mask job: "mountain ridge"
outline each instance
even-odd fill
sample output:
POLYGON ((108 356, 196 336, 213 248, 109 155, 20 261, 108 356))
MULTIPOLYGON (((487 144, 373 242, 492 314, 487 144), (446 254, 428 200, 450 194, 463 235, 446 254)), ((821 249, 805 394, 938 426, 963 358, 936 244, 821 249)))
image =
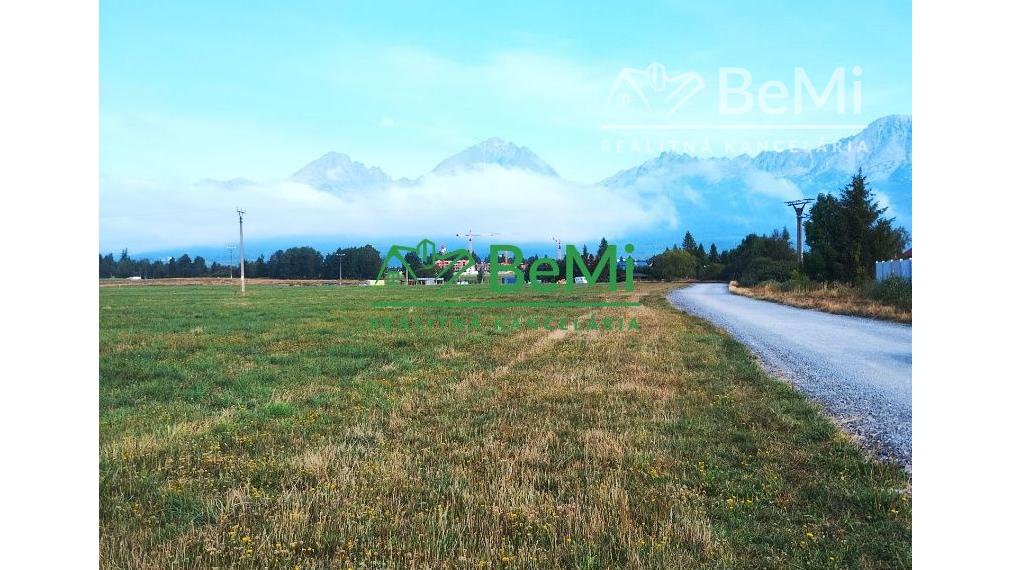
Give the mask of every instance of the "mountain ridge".
POLYGON ((448 173, 472 169, 480 165, 497 165, 509 169, 521 169, 548 176, 557 177, 557 172, 546 162, 525 146, 520 146, 497 137, 493 137, 485 140, 445 159, 435 166, 431 173, 448 173))
MULTIPOLYGON (((614 189, 648 204, 671 209, 673 223, 724 239, 783 226, 783 201, 839 191, 858 169, 862 169, 882 205, 889 208, 888 214, 910 230, 912 226, 912 118, 908 115, 889 115, 874 120, 858 133, 812 149, 791 149, 730 157, 703 158, 667 151, 599 181, 597 185, 614 189)), ((337 193, 365 191, 388 185, 419 186, 421 181, 476 171, 488 166, 527 171, 541 176, 562 180, 554 169, 529 149, 496 137, 475 144, 439 162, 432 170, 416 179, 394 180, 378 167, 369 167, 343 154, 330 152, 300 169, 290 179, 325 191, 337 193)))
POLYGON ((290 176, 290 180, 306 184, 315 188, 328 191, 367 190, 384 186, 393 181, 381 168, 374 166, 370 167, 352 159, 346 154, 330 151, 319 158, 307 164, 290 176))

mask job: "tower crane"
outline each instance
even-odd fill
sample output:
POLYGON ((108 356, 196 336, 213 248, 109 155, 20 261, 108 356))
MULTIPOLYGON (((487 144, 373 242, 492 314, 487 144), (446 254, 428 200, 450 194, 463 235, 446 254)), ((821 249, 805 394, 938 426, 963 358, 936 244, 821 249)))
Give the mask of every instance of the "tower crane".
POLYGON ((468 250, 472 257, 474 252, 473 243, 473 238, 477 236, 492 236, 501 235, 498 233, 475 233, 471 230, 467 230, 469 231, 465 233, 457 233, 456 236, 459 237, 467 237, 468 245, 468 250))

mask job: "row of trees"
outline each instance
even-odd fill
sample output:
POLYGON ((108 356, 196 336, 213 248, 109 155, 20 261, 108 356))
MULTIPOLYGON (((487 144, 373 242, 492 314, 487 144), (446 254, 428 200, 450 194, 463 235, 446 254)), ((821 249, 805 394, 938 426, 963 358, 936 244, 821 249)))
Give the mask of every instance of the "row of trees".
POLYGON ((802 268, 797 266, 795 246, 787 229, 777 230, 768 235, 749 234, 734 249, 717 253, 716 245, 711 245, 707 252, 689 232, 685 234, 680 247, 674 246, 651 258, 648 273, 651 277, 665 280, 690 278, 736 280, 745 285, 771 280, 782 281, 803 276, 815 280, 860 284, 874 279, 874 261, 899 258, 911 238, 905 228, 892 226, 894 219, 885 217, 886 208, 880 207, 867 183, 866 177, 860 170, 840 192, 838 197, 828 194, 819 195, 804 226, 808 248, 802 268))
MULTIPOLYGON (((275 251, 268 259, 262 255, 254 260, 246 261, 245 276, 253 278, 302 279, 335 279, 340 276, 351 279, 375 279, 383 262, 379 251, 370 245, 361 247, 342 248, 325 255, 314 248, 306 246, 275 251)), ((228 277, 239 273, 238 268, 213 262, 210 266, 202 256, 192 257, 187 254, 165 260, 132 259, 127 250, 123 250, 117 260, 111 253, 99 257, 99 278, 125 278, 137 276, 147 279, 187 277, 228 277)), ((419 277, 434 276, 439 272, 431 266, 431 260, 424 264, 415 252, 405 255, 405 260, 419 277)), ((595 270, 597 263, 608 246, 607 240, 602 238, 596 255, 591 254, 584 244, 582 254, 583 261, 591 271, 595 270)), ((478 264, 489 262, 489 258, 473 254, 474 261, 478 264)), ((529 270, 529 264, 537 257, 532 257, 522 263, 525 275, 529 270)), ((577 266, 576 275, 583 275, 577 266)))
POLYGON ((797 269, 795 245, 788 230, 784 226, 783 230, 775 230, 769 235, 748 234, 740 244, 725 254, 726 263, 721 276, 727 280, 736 280, 745 286, 768 280, 785 280, 790 278, 797 269))
POLYGON ((661 253, 651 258, 647 272, 650 277, 663 280, 700 278, 707 280, 720 279, 724 268, 726 252, 719 253, 715 245, 711 243, 708 251, 701 242, 697 242, 689 230, 683 238, 680 247, 675 245, 666 249, 661 253))
MULTIPOLYGON (((245 275, 251 278, 303 279, 336 279, 341 276, 351 279, 374 279, 378 272, 382 261, 378 251, 370 245, 360 247, 342 248, 325 255, 311 247, 296 247, 277 251, 267 258, 262 255, 256 259, 245 263, 245 275)), ((132 259, 127 250, 123 250, 118 259, 111 254, 99 257, 99 278, 125 278, 138 276, 147 279, 181 277, 227 277, 239 274, 239 268, 215 263, 208 265, 203 257, 197 256, 192 258, 187 254, 165 260, 132 259)))
POLYGON ((123 250, 117 260, 111 253, 99 258, 99 278, 125 278, 138 276, 144 278, 191 277, 216 276, 228 276, 230 268, 215 262, 208 266, 205 259, 200 256, 192 258, 187 254, 165 260, 132 259, 127 250, 123 250))

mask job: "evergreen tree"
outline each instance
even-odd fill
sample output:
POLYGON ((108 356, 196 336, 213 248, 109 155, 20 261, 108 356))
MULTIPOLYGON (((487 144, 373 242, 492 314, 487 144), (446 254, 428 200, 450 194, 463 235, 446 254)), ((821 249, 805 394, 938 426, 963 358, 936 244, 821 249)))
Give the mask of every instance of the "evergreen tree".
POLYGON ((103 257, 100 254, 99 261, 99 278, 110 278, 115 277, 116 263, 112 254, 110 253, 103 257))
POLYGON ((609 246, 608 241, 604 238, 602 238, 598 247, 597 253, 595 259, 599 262, 600 259, 604 254, 609 246))
POLYGON ((687 231, 683 239, 681 247, 685 250, 693 253, 696 249, 696 241, 692 235, 690 231, 687 231))
POLYGON ((177 276, 182 277, 192 277, 192 261, 188 254, 183 253, 176 262, 176 266, 177 276))
POLYGON ((208 270, 205 259, 201 256, 196 256, 193 261, 192 272, 192 276, 199 277, 206 276, 208 270))
POLYGON ((709 249, 708 260, 714 263, 719 261, 719 255, 716 247, 714 243, 712 243, 709 249))
POLYGON ((123 249, 118 260, 115 265, 115 276, 121 278, 126 278, 132 276, 134 271, 133 262, 130 257, 127 249, 123 249))
POLYGON ((415 276, 419 277, 423 277, 427 276, 422 266, 422 262, 420 258, 414 251, 408 253, 404 256, 404 260, 408 267, 413 271, 415 276))
POLYGON ((874 277, 874 262, 898 257, 910 239, 905 229, 892 227, 893 219, 882 216, 887 208, 879 207, 861 169, 841 191, 839 198, 824 194, 820 195, 811 210, 810 218, 805 224, 806 242, 811 249, 805 260, 805 271, 814 279, 840 281, 860 284, 874 277))
POLYGON ((253 264, 247 263, 247 276, 260 278, 267 277, 268 274, 267 265, 263 255, 261 253, 253 264))
POLYGON ((166 278, 166 270, 164 262, 160 260, 155 260, 151 265, 149 272, 149 277, 155 279, 162 278, 166 278))
MULTIPOLYGON (((586 245, 584 243, 581 256, 584 263, 588 269, 592 272, 594 268, 595 264, 594 258, 589 254, 588 250, 586 245)), ((573 276, 583 276, 582 270, 578 264, 574 264, 573 276)))

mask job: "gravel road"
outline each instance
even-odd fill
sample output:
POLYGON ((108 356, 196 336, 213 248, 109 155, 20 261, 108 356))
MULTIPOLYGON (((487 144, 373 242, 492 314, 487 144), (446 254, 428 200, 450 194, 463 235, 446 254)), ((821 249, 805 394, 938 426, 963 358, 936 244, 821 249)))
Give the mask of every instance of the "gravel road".
POLYGON ((751 349, 770 372, 793 383, 800 391, 816 401, 847 431, 857 436, 865 446, 880 456, 896 460, 912 472, 912 326, 801 309, 731 294, 726 284, 697 284, 668 292, 668 299, 674 306, 715 323, 751 349))

